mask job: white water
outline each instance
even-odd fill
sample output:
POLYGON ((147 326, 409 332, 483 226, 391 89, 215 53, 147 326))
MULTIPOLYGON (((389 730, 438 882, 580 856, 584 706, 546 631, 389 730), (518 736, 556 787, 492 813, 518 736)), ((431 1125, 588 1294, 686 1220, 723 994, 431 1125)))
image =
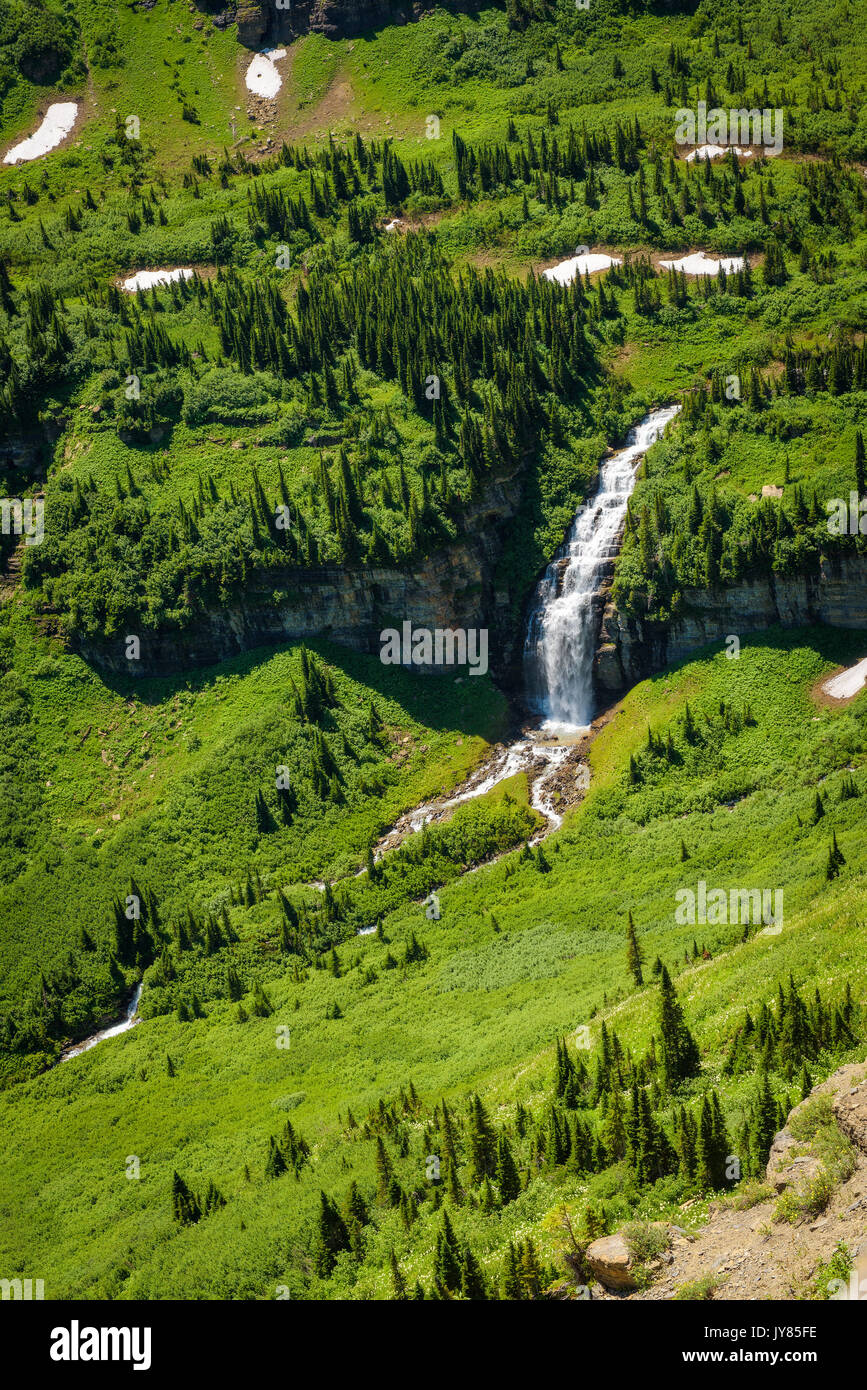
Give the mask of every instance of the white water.
POLYGON ((142 992, 142 984, 138 983, 135 988, 129 1004, 121 1021, 95 1034, 70 1048, 62 1054, 59 1060, 63 1062, 88 1050, 103 1040, 120 1034, 130 1029, 140 1021, 136 1016, 142 992))
MULTIPOLYGON (((443 811, 485 794, 502 782, 526 770, 535 781, 529 803, 558 827, 563 819, 554 812, 544 794, 545 783, 550 773, 560 765, 569 752, 569 745, 545 745, 528 736, 510 745, 491 762, 484 765, 475 780, 471 779, 467 789, 444 802, 434 804, 434 810, 443 811), (539 776, 541 770, 545 775, 539 776)), ((412 814, 411 827, 415 832, 432 819, 433 810, 423 805, 412 814)))
POLYGON ((40 157, 54 148, 69 134, 75 123, 78 107, 77 102, 51 104, 40 126, 35 133, 9 150, 2 161, 6 164, 15 164, 21 162, 27 162, 40 157))
POLYGON ((543 729, 554 732, 582 730, 590 727, 594 707, 592 676, 598 612, 595 601, 604 572, 616 556, 629 496, 633 490, 638 462, 681 408, 676 405, 652 412, 631 433, 628 445, 601 463, 597 492, 579 508, 567 539, 537 585, 525 642, 524 659, 527 702, 532 711, 544 718, 543 729))

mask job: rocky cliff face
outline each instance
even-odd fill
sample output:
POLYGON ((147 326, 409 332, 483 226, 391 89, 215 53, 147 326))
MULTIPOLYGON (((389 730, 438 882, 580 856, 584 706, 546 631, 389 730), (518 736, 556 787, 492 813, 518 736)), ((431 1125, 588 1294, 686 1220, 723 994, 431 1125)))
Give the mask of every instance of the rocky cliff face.
POLYGON ((785 578, 772 577, 718 590, 687 589, 680 618, 670 624, 649 623, 622 615, 612 602, 605 602, 594 666, 595 681, 602 697, 618 694, 669 664, 674 664, 712 642, 724 641, 730 634, 740 637, 775 626, 796 627, 817 624, 867 630, 867 557, 854 555, 822 560, 815 573, 785 578))
MULTIPOLYGON (((223 10, 218 19, 224 24, 235 19, 239 42, 254 50, 267 43, 289 42, 294 37, 309 32, 320 32, 331 38, 352 37, 380 26, 410 23, 434 7, 420 0, 242 0, 235 10, 223 10)), ((476 8, 471 0, 440 0, 439 7, 455 11, 466 11, 476 8)), ((211 9, 211 5, 204 3, 202 8, 211 9)))
POLYGON ((361 651, 379 653, 381 631, 410 621, 415 628, 487 628, 490 670, 503 673, 513 656, 515 633, 509 619, 510 594, 495 591, 494 574, 506 527, 520 500, 521 482, 517 477, 493 484, 468 514, 459 540, 405 570, 367 567, 357 569, 284 567, 254 574, 241 599, 206 612, 182 631, 140 632, 140 660, 127 660, 124 635, 109 643, 73 638, 74 649, 102 670, 141 677, 170 673, 226 660, 256 646, 323 637, 361 651))

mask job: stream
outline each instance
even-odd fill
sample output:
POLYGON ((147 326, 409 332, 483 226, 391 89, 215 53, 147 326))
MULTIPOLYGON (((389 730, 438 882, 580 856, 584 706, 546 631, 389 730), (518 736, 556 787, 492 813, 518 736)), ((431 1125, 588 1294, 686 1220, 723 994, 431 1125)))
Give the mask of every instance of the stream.
POLYGON ((88 1050, 103 1040, 120 1034, 130 1029, 140 1021, 137 1017, 137 1012, 142 992, 142 985, 140 981, 135 987, 131 998, 121 1019, 116 1023, 92 1035, 88 1038, 65 1049, 59 1058, 59 1062, 64 1062, 88 1050))

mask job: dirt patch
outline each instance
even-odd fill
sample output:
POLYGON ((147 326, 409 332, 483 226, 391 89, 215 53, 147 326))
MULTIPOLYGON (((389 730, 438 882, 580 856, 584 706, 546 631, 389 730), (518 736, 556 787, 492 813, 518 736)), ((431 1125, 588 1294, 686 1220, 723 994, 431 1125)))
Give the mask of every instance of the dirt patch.
MULTIPOLYGON (((312 103, 299 106, 299 101, 306 104, 306 94, 298 91, 297 83, 293 81, 294 61, 298 45, 291 45, 282 64, 283 88, 280 95, 279 134, 289 142, 301 139, 311 134, 326 134, 331 131, 337 132, 337 126, 352 124, 352 135, 360 124, 360 118, 356 110, 357 102, 356 95, 347 71, 341 68, 336 71, 322 96, 312 103)), ((389 129, 376 129, 377 136, 393 133, 389 129)))

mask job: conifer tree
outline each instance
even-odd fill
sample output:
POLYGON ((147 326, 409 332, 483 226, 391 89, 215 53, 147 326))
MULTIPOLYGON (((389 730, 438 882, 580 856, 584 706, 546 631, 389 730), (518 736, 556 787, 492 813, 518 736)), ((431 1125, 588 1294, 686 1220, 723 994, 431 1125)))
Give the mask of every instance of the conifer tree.
POLYGON ((314 1265, 317 1275, 326 1279, 334 1267, 339 1252, 349 1249, 350 1241, 348 1229, 337 1207, 324 1191, 320 1189, 320 1205, 317 1234, 314 1250, 314 1265))
POLYGON ((600 1135, 600 1139, 610 1163, 617 1162, 627 1154, 627 1138, 623 1102, 619 1089, 615 1088, 611 1096, 610 1102, 600 1135))
POLYGON ((376 1149, 377 1191, 380 1200, 394 1206, 399 1205, 400 1193, 399 1185, 395 1178, 392 1165, 385 1146, 382 1136, 378 1134, 376 1149))
POLYGON ((750 1128, 750 1149, 756 1164, 765 1165, 778 1127, 777 1104, 770 1089, 768 1073, 763 1070, 760 1076, 759 1091, 750 1128))
POLYGON ((862 499, 867 493, 867 455, 865 455, 865 446, 862 431, 858 429, 855 436, 855 470, 856 490, 862 499))
POLYGON ((659 1021, 661 1040, 661 1063, 666 1086, 670 1090, 675 1089, 681 1081, 697 1074, 700 1067, 700 1060, 697 1046, 685 1023, 682 1009, 679 1003, 667 969, 664 965, 660 973, 659 1021))
POLYGON ((400 1269, 393 1247, 390 1254, 390 1267, 392 1280, 393 1298, 396 1301, 406 1301, 408 1296, 407 1291, 406 1282, 400 1269))
POLYGON ((519 1173, 506 1135, 501 1133, 499 1137, 497 1148, 497 1162, 496 1177, 502 1204, 506 1205, 512 1201, 519 1195, 521 1186, 519 1173))
POLYGON ((526 1241, 520 1246, 518 1252, 519 1274, 525 1298, 530 1300, 538 1298, 541 1294, 542 1284, 542 1271, 532 1239, 528 1237, 526 1241))
POLYGON ((643 987, 643 974, 642 970, 643 956, 636 934, 631 909, 628 914, 627 935, 627 965, 637 987, 643 987))
POLYGON ((198 1200, 178 1173, 174 1171, 172 1182, 172 1199, 173 1215, 176 1222, 181 1225, 194 1224, 201 1219, 202 1211, 198 1200))
POLYGON ((472 1183, 480 1183, 486 1176, 494 1175, 496 1162, 496 1137, 486 1111, 478 1095, 474 1095, 470 1105, 468 1131, 472 1183))
POLYGON ((459 1247, 447 1212, 443 1211, 442 1229, 437 1233, 434 1263, 434 1285, 440 1297, 447 1297, 458 1292, 461 1286, 462 1272, 459 1247))
POLYGON ((470 1246, 465 1244, 462 1251, 460 1292, 463 1299, 479 1301, 485 1301, 488 1297, 487 1289, 481 1268, 470 1246))
POLYGON ((523 1288, 521 1282, 516 1251, 513 1242, 510 1240, 507 1246, 500 1283, 500 1298, 505 1301, 518 1301, 524 1298, 523 1288))

